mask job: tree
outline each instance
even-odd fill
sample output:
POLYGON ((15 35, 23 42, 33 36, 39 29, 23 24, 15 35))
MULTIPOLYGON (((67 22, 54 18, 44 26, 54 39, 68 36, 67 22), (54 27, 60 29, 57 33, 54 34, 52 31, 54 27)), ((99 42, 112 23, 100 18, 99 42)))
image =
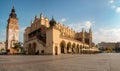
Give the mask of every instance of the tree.
POLYGON ((13 49, 17 50, 18 52, 20 50, 22 54, 24 51, 24 49, 21 42, 17 42, 19 43, 14 43, 14 45, 13 49))
POLYGON ((0 51, 4 51, 6 49, 2 48, 1 49, 0 51))

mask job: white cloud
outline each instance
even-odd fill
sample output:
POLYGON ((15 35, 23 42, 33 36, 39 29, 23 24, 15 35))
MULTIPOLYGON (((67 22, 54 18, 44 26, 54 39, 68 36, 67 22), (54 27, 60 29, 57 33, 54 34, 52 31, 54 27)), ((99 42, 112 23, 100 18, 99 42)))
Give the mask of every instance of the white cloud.
POLYGON ((92 26, 92 22, 91 21, 87 21, 84 23, 85 27, 90 28, 92 26))
POLYGON ((77 32, 79 32, 83 29, 81 28, 89 29, 93 24, 94 26, 95 21, 91 22, 92 21, 83 21, 85 22, 77 23, 73 23, 68 25, 68 26, 77 32))
POLYGON ((114 0, 110 0, 109 2, 110 4, 114 3, 114 0))
POLYGON ((120 13, 120 7, 117 7, 116 10, 117 13, 120 13))
POLYGON ((77 24, 73 23, 68 25, 68 26, 74 30, 78 32, 81 31, 82 27, 83 27, 82 24, 83 23, 75 23, 77 24))
POLYGON ((120 13, 120 6, 119 6, 115 3, 120 3, 116 0, 117 1, 113 0, 110 0, 109 2, 112 9, 113 9, 117 12, 115 13, 120 13))
POLYGON ((62 18, 61 21, 62 23, 66 21, 67 19, 66 18, 62 18))
MULTIPOLYGON (((120 28, 99 28, 95 30, 93 30, 93 42, 98 43, 103 41, 108 42, 119 42, 120 40, 120 28)), ((84 28, 88 30, 90 26, 96 25, 95 24, 94 20, 93 22, 89 21, 85 21, 83 22, 74 24, 76 23, 74 23, 67 25, 72 28, 74 28, 72 29, 78 32, 79 32, 83 29, 81 28, 84 28)))
POLYGON ((94 42, 98 43, 99 42, 103 41, 108 42, 117 42, 118 41, 119 43, 120 39, 120 36, 119 38, 120 34, 120 28, 116 28, 110 29, 112 28, 108 29, 103 28, 105 29, 102 28, 97 31, 93 32, 93 38, 94 42))

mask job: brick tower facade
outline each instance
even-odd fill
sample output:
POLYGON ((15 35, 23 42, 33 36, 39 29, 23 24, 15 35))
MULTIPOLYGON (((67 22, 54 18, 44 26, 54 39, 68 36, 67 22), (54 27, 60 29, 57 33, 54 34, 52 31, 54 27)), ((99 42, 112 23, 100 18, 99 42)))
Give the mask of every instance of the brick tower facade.
POLYGON ((8 50, 12 47, 14 47, 14 43, 17 43, 19 40, 19 29, 18 20, 17 16, 15 12, 14 5, 9 16, 7 27, 6 32, 6 51, 8 48, 8 50))

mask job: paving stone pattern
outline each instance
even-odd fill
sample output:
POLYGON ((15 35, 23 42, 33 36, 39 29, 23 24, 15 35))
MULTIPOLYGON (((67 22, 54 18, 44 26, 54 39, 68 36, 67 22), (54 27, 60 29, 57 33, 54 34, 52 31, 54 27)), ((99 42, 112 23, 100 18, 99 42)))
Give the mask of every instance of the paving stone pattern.
POLYGON ((3 55, 0 56, 0 71, 120 71, 120 54, 118 53, 102 53, 100 54, 94 54, 86 55, 72 54, 74 55, 70 54, 60 55, 56 56, 48 55, 43 56, 39 55, 34 56, 32 55, 3 55))

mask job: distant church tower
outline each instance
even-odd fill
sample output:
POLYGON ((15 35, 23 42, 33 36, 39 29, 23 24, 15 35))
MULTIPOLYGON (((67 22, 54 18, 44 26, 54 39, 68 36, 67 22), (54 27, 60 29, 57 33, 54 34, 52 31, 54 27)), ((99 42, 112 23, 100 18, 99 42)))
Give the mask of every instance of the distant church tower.
POLYGON ((92 30, 90 26, 89 33, 89 47, 92 48, 92 30))
POLYGON ((8 48, 8 50, 12 47, 14 47, 14 43, 17 43, 19 40, 19 29, 18 20, 17 16, 15 12, 14 5, 9 16, 8 22, 6 30, 6 51, 8 48))

